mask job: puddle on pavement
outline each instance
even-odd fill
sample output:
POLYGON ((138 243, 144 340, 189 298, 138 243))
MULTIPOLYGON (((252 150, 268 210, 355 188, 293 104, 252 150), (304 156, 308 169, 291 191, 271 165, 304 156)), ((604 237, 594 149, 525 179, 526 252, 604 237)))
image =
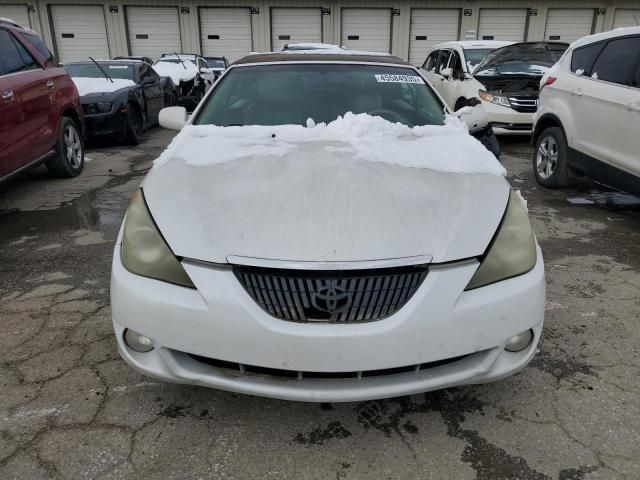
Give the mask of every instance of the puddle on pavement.
POLYGON ((640 198, 634 196, 629 194, 617 191, 609 191, 591 190, 587 192, 567 198, 567 202, 576 205, 590 205, 605 206, 617 210, 629 210, 640 211, 640 198))

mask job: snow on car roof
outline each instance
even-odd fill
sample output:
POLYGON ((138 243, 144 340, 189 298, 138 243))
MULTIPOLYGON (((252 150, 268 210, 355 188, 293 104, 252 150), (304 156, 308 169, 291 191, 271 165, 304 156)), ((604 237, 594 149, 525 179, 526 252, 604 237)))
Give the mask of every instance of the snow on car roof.
POLYGON ((250 64, 255 63, 310 61, 308 62, 343 62, 347 61, 355 63, 380 63, 414 67, 406 61, 392 55, 383 53, 345 50, 336 51, 318 50, 312 51, 292 51, 257 53, 250 54, 234 62, 234 65, 250 64))
POLYGON ((516 42, 509 41, 487 40, 463 40, 461 41, 453 41, 445 42, 435 45, 432 50, 449 47, 455 46, 459 46, 464 49, 475 49, 498 48, 510 45, 516 42))
POLYGON ((174 62, 164 61, 160 60, 153 64, 152 68, 161 76, 165 76, 170 77, 175 85, 179 85, 181 81, 187 81, 191 80, 197 76, 199 72, 198 67, 193 63, 189 61, 181 63, 182 62, 174 62))
POLYGON ((586 36, 579 39, 575 41, 571 44, 570 49, 574 49, 581 46, 599 41, 605 40, 622 36, 632 35, 636 35, 640 34, 640 26, 636 26, 632 27, 623 27, 614 29, 609 31, 586 36))
POLYGON ((154 168, 175 161, 184 162, 189 166, 200 167, 263 157, 282 157, 287 156, 304 161, 305 155, 299 155, 298 150, 308 148, 310 144, 314 144, 313 148, 321 149, 327 156, 344 155, 361 160, 452 173, 485 174, 504 176, 506 171, 493 155, 468 133, 467 126, 456 116, 447 116, 445 126, 434 125, 410 127, 365 114, 348 113, 332 122, 315 124, 309 119, 306 127, 298 125, 224 127, 211 125, 186 125, 154 163, 154 168))
POLYGON ((161 61, 165 59, 176 58, 182 59, 185 60, 191 60, 195 59, 198 55, 194 54, 175 54, 169 53, 171 54, 164 54, 156 61, 161 61))
POLYGON ((35 31, 27 27, 21 25, 14 20, 6 17, 0 17, 0 22, 8 23, 14 26, 15 27, 22 29, 28 32, 33 34, 38 35, 35 31))

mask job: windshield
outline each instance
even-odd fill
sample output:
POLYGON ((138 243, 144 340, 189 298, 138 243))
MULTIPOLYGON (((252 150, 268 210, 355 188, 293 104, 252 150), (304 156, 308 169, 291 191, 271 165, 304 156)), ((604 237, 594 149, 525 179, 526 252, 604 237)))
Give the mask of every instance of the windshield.
POLYGON ((568 48, 568 44, 559 44, 539 42, 537 43, 527 43, 517 44, 491 51, 486 57, 482 64, 478 66, 473 75, 477 76, 518 75, 524 75, 541 76, 560 59, 564 52, 568 48))
POLYGON ((469 72, 472 73, 475 68, 480 64, 491 50, 494 50, 491 48, 481 49, 464 49, 464 54, 467 66, 469 72))
POLYGON ((184 58, 180 59, 176 58, 160 58, 156 63, 156 64, 161 63, 168 63, 179 64, 183 62, 185 63, 189 63, 189 62, 197 66, 195 58, 184 58))
POLYGON ((380 116, 392 122, 399 122, 408 126, 442 124, 444 120, 443 108, 423 79, 413 69, 397 67, 362 65, 308 64, 285 65, 281 64, 240 67, 231 69, 207 100, 194 124, 198 125, 209 124, 222 126, 243 125, 264 125, 269 126, 291 124, 307 125, 307 119, 312 119, 315 123, 332 121, 348 112, 363 113, 380 116))
POLYGON ((214 68, 223 69, 225 68, 225 64, 224 60, 220 59, 206 59, 209 68, 214 68))
MULTIPOLYGON (((98 78, 105 78, 101 70, 93 63, 80 63, 76 64, 67 64, 63 67, 71 77, 98 78)), ((99 64, 111 78, 134 80, 134 69, 132 65, 124 64, 98 62, 99 64)))

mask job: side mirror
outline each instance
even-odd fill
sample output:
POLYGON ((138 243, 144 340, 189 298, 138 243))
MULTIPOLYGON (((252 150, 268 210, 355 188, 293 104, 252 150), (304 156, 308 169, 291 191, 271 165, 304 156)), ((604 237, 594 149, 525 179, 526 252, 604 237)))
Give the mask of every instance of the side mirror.
POLYGON ((440 73, 443 77, 448 78, 450 78, 452 74, 452 69, 450 68, 443 68, 445 69, 441 69, 440 73))
POLYGON ((160 125, 164 128, 180 131, 183 128, 187 121, 187 112, 184 107, 176 106, 167 107, 160 110, 158 119, 160 125))
POLYGON ((470 80, 474 78, 470 73, 464 73, 463 79, 466 80, 470 80))
POLYGON ((207 74, 211 73, 211 72, 209 68, 201 67, 199 71, 202 74, 207 74))

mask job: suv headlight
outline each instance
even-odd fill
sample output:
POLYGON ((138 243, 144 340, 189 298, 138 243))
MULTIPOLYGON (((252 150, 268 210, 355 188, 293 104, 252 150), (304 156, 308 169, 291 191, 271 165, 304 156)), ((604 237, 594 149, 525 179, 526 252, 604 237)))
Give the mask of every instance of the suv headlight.
POLYGON ((470 290, 523 274, 529 272, 535 265, 537 258, 535 240, 527 213, 516 191, 511 191, 506 211, 496 235, 485 256, 465 290, 470 290))
POLYGON ((479 90, 478 93, 480 99, 485 101, 491 103, 511 108, 511 105, 508 98, 506 96, 496 95, 490 93, 484 90, 479 90))
POLYGON ((124 227, 121 254, 122 261, 125 268, 132 273, 143 276, 191 288, 195 288, 188 275, 159 232, 149 212, 141 190, 137 190, 134 195, 127 211, 124 227))

